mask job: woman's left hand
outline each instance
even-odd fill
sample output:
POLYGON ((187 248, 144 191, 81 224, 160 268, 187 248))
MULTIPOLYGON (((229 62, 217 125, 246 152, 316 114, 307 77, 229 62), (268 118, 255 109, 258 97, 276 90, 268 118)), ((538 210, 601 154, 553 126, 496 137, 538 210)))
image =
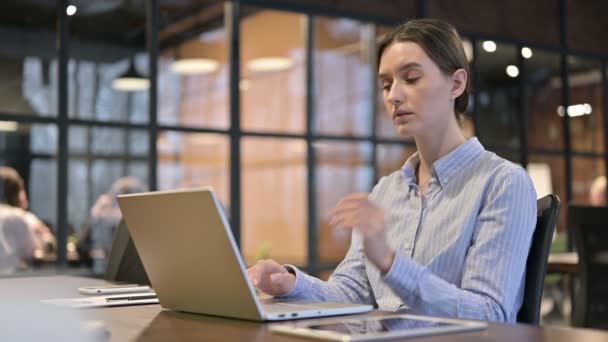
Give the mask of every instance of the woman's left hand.
POLYGON ((364 251, 367 257, 384 273, 388 272, 394 260, 394 251, 387 245, 384 224, 384 211, 372 203, 368 198, 368 193, 352 193, 343 198, 332 211, 332 218, 329 225, 351 229, 356 229, 362 234, 363 238, 364 251))

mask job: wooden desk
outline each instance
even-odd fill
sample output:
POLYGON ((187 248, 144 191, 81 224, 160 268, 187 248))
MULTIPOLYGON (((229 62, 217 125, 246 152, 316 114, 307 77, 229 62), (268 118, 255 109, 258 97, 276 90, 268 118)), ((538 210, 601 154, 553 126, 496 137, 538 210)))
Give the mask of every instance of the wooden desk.
POLYGON ((578 256, 577 252, 568 252, 566 253, 555 253, 549 254, 547 268, 547 273, 557 273, 574 274, 578 274, 579 263, 578 256))
MULTIPOLYGON (((110 331, 110 341, 287 341, 314 341, 312 340, 274 334, 268 331, 267 324, 246 321, 225 319, 207 316, 181 313, 164 310, 158 305, 144 305, 138 306, 74 310, 85 319, 102 320, 110 331)), ((422 342, 461 341, 473 342, 480 341, 568 341, 603 342, 608 341, 608 332, 578 329, 551 327, 537 327, 525 325, 490 324, 487 330, 477 332, 454 334, 405 340, 422 342)), ((78 297, 77 287, 86 286, 103 285, 104 281, 86 278, 63 276, 48 277, 0 279, 0 299, 2 303, 10 296, 26 296, 33 301, 61 297, 78 297)), ((382 312, 376 312, 372 314, 382 314, 382 312)))

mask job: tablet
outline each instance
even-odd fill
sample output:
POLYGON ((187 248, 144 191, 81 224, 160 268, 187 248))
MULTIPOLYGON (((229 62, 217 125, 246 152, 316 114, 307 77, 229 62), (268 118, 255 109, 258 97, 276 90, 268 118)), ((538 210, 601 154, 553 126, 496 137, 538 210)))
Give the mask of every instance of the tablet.
POLYGON ((356 317, 323 319, 286 323, 274 324, 269 327, 272 332, 336 341, 359 341, 422 336, 480 330, 485 329, 487 324, 480 321, 469 321, 435 317, 401 314, 382 316, 364 316, 356 317))

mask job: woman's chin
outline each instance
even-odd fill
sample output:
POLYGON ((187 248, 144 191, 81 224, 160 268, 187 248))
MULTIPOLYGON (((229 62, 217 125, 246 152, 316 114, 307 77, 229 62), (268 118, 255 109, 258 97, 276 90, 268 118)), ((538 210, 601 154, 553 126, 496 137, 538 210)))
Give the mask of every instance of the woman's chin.
POLYGON ((409 127, 401 126, 397 126, 396 129, 399 136, 403 138, 412 138, 414 135, 412 129, 409 127))

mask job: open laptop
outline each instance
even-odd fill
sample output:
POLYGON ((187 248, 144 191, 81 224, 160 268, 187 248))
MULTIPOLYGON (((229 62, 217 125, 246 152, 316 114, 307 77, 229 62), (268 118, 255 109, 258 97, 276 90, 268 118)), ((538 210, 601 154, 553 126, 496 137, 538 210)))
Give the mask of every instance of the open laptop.
POLYGON ((118 202, 131 235, 147 274, 162 306, 169 309, 188 312, 259 321, 304 318, 360 313, 372 310, 372 305, 347 304, 324 302, 284 302, 273 300, 262 302, 257 296, 254 288, 247 276, 245 266, 220 203, 215 194, 210 188, 143 193, 118 196, 118 202))

